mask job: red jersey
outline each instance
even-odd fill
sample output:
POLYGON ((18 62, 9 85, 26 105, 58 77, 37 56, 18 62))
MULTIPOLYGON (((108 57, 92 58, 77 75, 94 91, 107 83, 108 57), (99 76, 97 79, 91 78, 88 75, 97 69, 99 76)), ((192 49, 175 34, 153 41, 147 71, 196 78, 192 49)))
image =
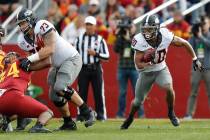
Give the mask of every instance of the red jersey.
POLYGON ((13 63, 8 65, 8 66, 0 75, 0 89, 2 89, 8 91, 12 90, 16 90, 16 92, 18 92, 22 94, 24 94, 27 88, 31 78, 31 73, 23 71, 21 68, 19 68, 20 61, 18 59, 17 61, 13 63))

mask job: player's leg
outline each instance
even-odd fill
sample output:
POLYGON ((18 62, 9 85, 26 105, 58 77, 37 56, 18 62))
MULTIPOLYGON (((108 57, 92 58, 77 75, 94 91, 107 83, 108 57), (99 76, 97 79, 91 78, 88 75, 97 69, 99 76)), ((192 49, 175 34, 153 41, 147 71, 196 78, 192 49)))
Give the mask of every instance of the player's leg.
POLYGON ((124 116, 126 105, 126 97, 127 91, 128 79, 128 75, 126 69, 120 68, 118 68, 117 79, 118 77, 119 87, 119 93, 118 102, 118 106, 117 117, 122 118, 126 117, 124 116))
POLYGON ((196 101, 198 93, 199 85, 202 77, 202 73, 201 72, 192 70, 191 75, 191 91, 190 95, 188 99, 187 110, 185 119, 191 119, 194 113, 196 105, 196 101))
MULTIPOLYGON (((129 78, 131 82, 131 84, 133 91, 135 97, 135 88, 138 77, 139 76, 137 70, 135 69, 130 69, 129 72, 129 78)), ((142 117, 140 118, 144 117, 144 108, 143 104, 141 105, 140 106, 140 107, 138 111, 138 117, 142 117)))
POLYGON ((50 99, 58 109, 62 116, 64 121, 63 121, 64 123, 56 130, 76 130, 77 128, 76 123, 72 120, 69 109, 67 99, 66 99, 63 97, 58 96, 55 90, 54 91, 54 86, 56 79, 56 73, 57 73, 56 69, 52 68, 49 70, 48 77, 48 85, 50 86, 49 93, 49 97, 50 99))
POLYGON ((136 84, 135 93, 135 97, 133 101, 132 102, 132 103, 129 115, 128 117, 121 126, 121 129, 128 129, 128 128, 131 124, 133 121, 135 113, 137 112, 141 104, 142 106, 143 104, 145 99, 154 82, 155 78, 155 74, 152 72, 147 73, 141 72, 140 71, 139 77, 136 84))
POLYGON ((32 98, 28 96, 23 96, 18 99, 17 98, 18 102, 17 111, 14 113, 21 117, 27 117, 34 118, 38 118, 36 123, 29 131, 29 132, 34 133, 46 133, 51 132, 51 131, 44 127, 47 123, 53 116, 53 112, 45 105, 32 98))
POLYGON ((175 114, 174 110, 175 96, 173 87, 172 82, 172 78, 170 73, 167 67, 166 68, 162 70, 157 73, 157 78, 156 76, 155 82, 166 91, 166 100, 168 108, 168 116, 171 121, 171 122, 174 126, 178 126, 179 125, 179 121, 175 114))
POLYGON ((85 119, 85 126, 88 127, 92 125, 95 121, 95 113, 87 105, 78 94, 72 87, 70 87, 77 77, 81 69, 82 63, 81 56, 78 55, 73 58, 64 62, 59 69, 56 76, 56 81, 54 86, 54 90, 55 90, 58 96, 63 97, 68 100, 70 100, 80 109, 80 113, 85 119))

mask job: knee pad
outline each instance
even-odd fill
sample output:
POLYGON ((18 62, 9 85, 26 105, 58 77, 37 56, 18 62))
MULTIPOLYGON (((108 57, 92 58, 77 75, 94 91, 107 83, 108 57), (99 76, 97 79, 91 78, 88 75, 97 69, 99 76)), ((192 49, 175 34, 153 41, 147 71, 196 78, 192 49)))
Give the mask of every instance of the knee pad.
POLYGON ((54 105, 57 107, 63 107, 67 102, 67 100, 63 98, 61 99, 63 100, 57 101, 53 101, 54 105))
POLYGON ((70 87, 66 87, 62 92, 64 93, 63 97, 68 100, 71 100, 71 98, 75 91, 74 89, 70 87))

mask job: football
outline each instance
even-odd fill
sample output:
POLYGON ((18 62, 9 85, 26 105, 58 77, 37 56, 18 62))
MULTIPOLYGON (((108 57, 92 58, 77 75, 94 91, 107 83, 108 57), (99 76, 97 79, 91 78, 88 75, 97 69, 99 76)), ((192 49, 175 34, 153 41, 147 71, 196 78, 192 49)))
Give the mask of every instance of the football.
POLYGON ((156 49, 151 48, 146 51, 145 52, 143 56, 142 61, 146 63, 149 62, 151 62, 154 58, 155 57, 155 53, 156 49))

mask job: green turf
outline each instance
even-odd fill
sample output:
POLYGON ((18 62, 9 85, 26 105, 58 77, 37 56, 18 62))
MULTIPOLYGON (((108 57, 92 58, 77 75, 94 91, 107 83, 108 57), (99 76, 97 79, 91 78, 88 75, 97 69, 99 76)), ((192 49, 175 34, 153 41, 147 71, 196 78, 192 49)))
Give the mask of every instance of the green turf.
MULTIPOLYGON (((71 132, 67 131, 50 133, 51 134, 30 134, 26 132, 33 125, 31 124, 25 132, 0 133, 0 140, 210 140, 210 120, 204 120, 182 121, 181 126, 174 128, 167 119, 143 119, 139 120, 135 120, 131 127, 127 130, 122 131, 119 128, 123 120, 110 120, 103 122, 98 122, 93 126, 89 128, 85 128, 82 123, 77 123, 78 129, 79 130, 71 132)), ((50 129, 54 129, 58 127, 62 123, 57 120, 51 120, 47 127, 50 129)))

